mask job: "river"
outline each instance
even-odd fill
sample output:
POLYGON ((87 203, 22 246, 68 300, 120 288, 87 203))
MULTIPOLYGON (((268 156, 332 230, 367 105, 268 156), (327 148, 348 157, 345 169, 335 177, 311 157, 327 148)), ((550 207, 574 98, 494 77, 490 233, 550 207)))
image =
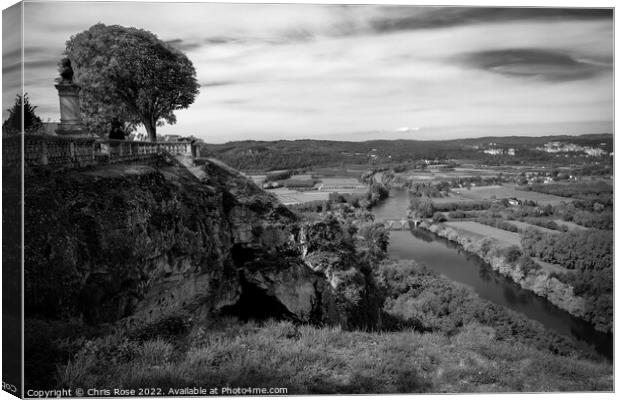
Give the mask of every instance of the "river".
MULTIPOLYGON (((612 361, 613 356, 613 335, 601 333, 595 330, 592 325, 560 309, 541 297, 530 291, 521 288, 511 280, 499 274, 478 256, 465 252, 457 245, 428 231, 416 229, 411 231, 390 231, 390 241, 389 252, 392 257, 402 259, 412 259, 443 275, 452 280, 466 285, 473 289, 480 297, 519 312, 531 319, 541 322, 545 327, 574 340, 582 347, 595 347, 597 352, 612 361)), ((407 191, 392 189, 389 198, 373 208, 373 212, 377 221, 385 219, 403 219, 409 202, 407 191)))

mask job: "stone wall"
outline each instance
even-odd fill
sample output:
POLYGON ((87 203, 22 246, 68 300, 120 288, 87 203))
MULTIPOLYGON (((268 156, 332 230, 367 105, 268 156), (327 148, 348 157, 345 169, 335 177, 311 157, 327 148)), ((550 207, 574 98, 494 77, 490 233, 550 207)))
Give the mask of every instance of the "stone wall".
POLYGON ((17 135, 9 137, 4 137, 2 145, 3 167, 8 168, 19 168, 22 158, 26 167, 39 166, 70 167, 79 167, 104 164, 141 161, 152 159, 155 155, 164 153, 190 155, 192 154, 192 145, 188 142, 148 142, 113 140, 104 140, 93 138, 68 138, 52 136, 26 135, 17 135), (23 154, 19 149, 23 149, 23 154))

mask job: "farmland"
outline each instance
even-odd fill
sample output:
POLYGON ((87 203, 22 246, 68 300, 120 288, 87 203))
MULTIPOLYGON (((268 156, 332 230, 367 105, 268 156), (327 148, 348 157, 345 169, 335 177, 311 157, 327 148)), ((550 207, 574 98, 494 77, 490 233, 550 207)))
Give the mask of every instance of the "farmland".
POLYGON ((520 235, 517 233, 510 232, 497 228, 471 221, 450 221, 443 224, 462 231, 466 231, 482 237, 487 237, 495 239, 504 245, 509 246, 520 246, 520 235))
POLYGON ((544 232, 552 234, 554 233, 558 233, 558 231, 539 226, 530 224, 525 222, 511 220, 509 223, 516 226, 520 230, 518 231, 523 231, 528 228, 532 227, 541 231, 544 232))
POLYGON ((533 201, 542 206, 549 204, 554 205, 560 204, 562 202, 571 202, 570 198, 557 196, 531 191, 518 190, 515 184, 507 184, 503 185, 474 187, 470 189, 462 189, 455 192, 461 198, 477 201, 485 199, 498 198, 496 199, 509 198, 516 198, 523 201, 533 201))
POLYGON ((268 189, 267 191, 277 196, 278 200, 285 205, 299 204, 314 201, 324 201, 328 200, 329 192, 315 191, 300 191, 292 190, 284 188, 268 189))
POLYGON ((587 230, 588 228, 569 221, 564 221, 560 219, 553 220, 559 225, 562 225, 567 227, 569 231, 587 230))

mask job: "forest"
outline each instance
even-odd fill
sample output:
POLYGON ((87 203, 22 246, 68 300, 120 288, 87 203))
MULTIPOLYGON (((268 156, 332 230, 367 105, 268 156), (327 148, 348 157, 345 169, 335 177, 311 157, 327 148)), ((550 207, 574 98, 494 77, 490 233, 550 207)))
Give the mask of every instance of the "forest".
POLYGON ((613 325, 613 231, 593 230, 562 233, 548 233, 532 228, 527 228, 522 235, 522 245, 525 252, 532 257, 538 257, 547 262, 559 264, 569 270, 565 273, 556 274, 557 278, 573 286, 575 295, 586 297, 587 311, 591 321, 611 329, 613 325))
MULTIPOLYGON (((243 141, 214 144, 203 143, 200 152, 205 156, 217 158, 236 169, 245 170, 261 170, 265 171, 287 169, 306 168, 316 166, 336 166, 347 164, 389 165, 400 169, 416 160, 431 160, 472 159, 488 165, 519 164, 529 162, 542 162, 553 163, 557 161, 555 155, 535 150, 546 142, 562 140, 581 145, 591 145, 605 143, 611 148, 612 138, 610 134, 597 135, 563 136, 485 138, 436 141, 402 140, 378 140, 358 142, 315 140, 243 141), (501 155, 488 155, 481 152, 479 148, 490 142, 507 147, 514 147, 519 149, 515 156, 501 155)), ((572 155, 570 161, 583 160, 583 155, 572 155)), ((570 160, 562 159, 564 164, 570 160)))
POLYGON ((472 290, 453 283, 434 272, 411 261, 403 262, 387 262, 378 267, 376 271, 378 281, 386 294, 384 309, 398 328, 408 327, 423 331, 440 332, 445 335, 454 335, 464 326, 474 322, 494 328, 496 340, 516 341, 557 354, 564 355, 574 354, 576 350, 573 344, 563 337, 546 330, 537 322, 531 321, 524 316, 489 301, 479 298, 472 290))

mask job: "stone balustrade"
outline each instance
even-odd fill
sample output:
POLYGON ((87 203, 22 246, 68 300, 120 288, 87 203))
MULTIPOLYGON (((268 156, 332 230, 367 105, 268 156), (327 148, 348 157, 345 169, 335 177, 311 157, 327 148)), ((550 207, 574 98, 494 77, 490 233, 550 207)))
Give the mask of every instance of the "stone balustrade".
POLYGON ((22 158, 26 167, 39 166, 70 167, 78 167, 128 162, 136 162, 155 158, 156 155, 166 153, 174 155, 185 155, 190 157, 193 153, 192 144, 188 142, 150 142, 115 140, 104 140, 96 138, 70 138, 51 136, 25 135, 18 135, 9 137, 4 137, 2 145, 3 168, 20 167, 22 158))

